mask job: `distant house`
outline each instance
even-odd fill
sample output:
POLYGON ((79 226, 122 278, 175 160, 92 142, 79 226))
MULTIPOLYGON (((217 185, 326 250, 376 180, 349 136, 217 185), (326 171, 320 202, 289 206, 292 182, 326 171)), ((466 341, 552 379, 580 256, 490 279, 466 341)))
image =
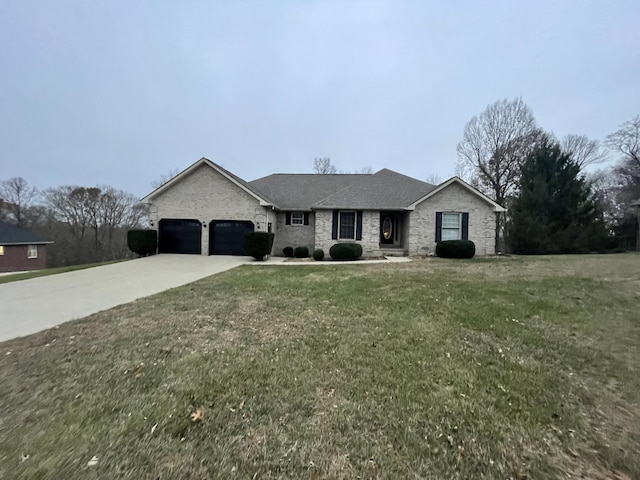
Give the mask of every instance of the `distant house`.
POLYGON ((54 243, 50 241, 44 241, 32 233, 0 220, 0 272, 8 272, 38 270, 46 268, 46 245, 54 243))
POLYGON ((426 255, 434 253, 437 241, 467 238, 475 243, 477 255, 493 254, 495 245, 495 214, 505 209, 459 178, 454 177, 436 186, 387 169, 370 174, 274 174, 249 182, 245 181, 206 158, 202 158, 142 199, 148 205, 153 228, 158 229, 159 253, 173 253, 243 255, 243 238, 246 231, 270 231, 276 235, 272 254, 281 256, 284 246, 305 246, 311 251, 318 248, 328 251, 333 244, 341 242, 358 242, 363 246, 363 256, 398 255, 426 255))

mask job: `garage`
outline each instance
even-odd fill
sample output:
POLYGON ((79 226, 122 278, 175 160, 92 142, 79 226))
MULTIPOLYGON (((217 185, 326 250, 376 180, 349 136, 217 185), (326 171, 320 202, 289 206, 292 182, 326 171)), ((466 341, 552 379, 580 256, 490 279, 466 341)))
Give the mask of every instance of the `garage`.
POLYGON ((245 221, 211 220, 210 225, 209 255, 244 255, 244 237, 245 233, 254 231, 254 226, 252 222, 245 221))
POLYGON ((163 219, 159 221, 158 239, 159 243, 158 248, 159 253, 201 254, 201 244, 202 226, 199 220, 192 219, 163 219))

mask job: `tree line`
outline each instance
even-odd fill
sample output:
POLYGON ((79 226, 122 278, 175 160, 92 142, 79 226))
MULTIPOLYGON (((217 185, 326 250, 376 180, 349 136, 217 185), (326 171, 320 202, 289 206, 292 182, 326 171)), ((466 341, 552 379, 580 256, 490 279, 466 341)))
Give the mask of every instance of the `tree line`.
POLYGON ((538 126, 531 110, 520 98, 500 100, 490 105, 480 114, 472 117, 465 127, 463 137, 457 146, 458 158, 456 173, 495 201, 508 209, 507 215, 497 214, 495 228, 496 250, 535 254, 548 253, 568 253, 632 249, 636 248, 637 213, 635 204, 640 197, 640 115, 622 124, 602 142, 582 135, 572 134, 559 139, 538 126), (614 166, 590 171, 585 168, 610 160, 614 155, 614 166))
POLYGON ((147 214, 146 207, 132 194, 104 185, 89 187, 68 185, 41 190, 31 185, 23 178, 17 177, 0 182, 0 220, 14 224, 39 236, 42 240, 55 242, 47 247, 48 267, 56 267, 129 258, 132 254, 127 247, 127 231, 132 228, 138 228, 146 223, 147 214))

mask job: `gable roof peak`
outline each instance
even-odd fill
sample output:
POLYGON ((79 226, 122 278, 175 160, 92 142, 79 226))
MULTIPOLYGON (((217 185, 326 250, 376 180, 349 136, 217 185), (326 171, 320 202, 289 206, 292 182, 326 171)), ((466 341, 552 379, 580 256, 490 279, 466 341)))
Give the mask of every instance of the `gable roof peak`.
POLYGON ((494 212, 505 212, 507 209, 503 207, 494 201, 474 187, 457 176, 454 176, 449 179, 441 183, 426 195, 413 202, 410 208, 414 209, 418 204, 438 193, 454 183, 458 184, 473 194, 479 197, 493 207, 494 212))
POLYGON ((257 200, 264 206, 270 206, 272 202, 254 189, 244 180, 212 161, 205 157, 201 158, 160 186, 141 199, 141 203, 149 203, 158 195, 177 183, 203 165, 205 165, 211 168, 246 192, 257 200))

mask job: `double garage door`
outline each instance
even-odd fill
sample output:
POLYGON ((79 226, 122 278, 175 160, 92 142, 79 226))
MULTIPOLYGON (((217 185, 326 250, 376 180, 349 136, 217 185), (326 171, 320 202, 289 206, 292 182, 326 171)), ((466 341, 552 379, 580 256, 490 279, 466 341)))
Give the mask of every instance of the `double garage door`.
MULTIPOLYGON (((202 254, 202 242, 203 226, 198 220, 190 219, 164 219, 159 221, 159 253, 202 254)), ((244 255, 244 233, 254 230, 254 224, 249 221, 212 220, 209 224, 209 255, 244 255)))

